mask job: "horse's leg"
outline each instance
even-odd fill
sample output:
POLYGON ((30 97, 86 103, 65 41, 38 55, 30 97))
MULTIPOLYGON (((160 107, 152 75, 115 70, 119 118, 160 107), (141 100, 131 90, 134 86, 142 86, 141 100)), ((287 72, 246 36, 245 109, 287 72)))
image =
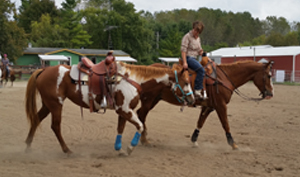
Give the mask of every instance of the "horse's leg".
MULTIPOLYGON (((137 116, 131 108, 127 113, 120 109, 119 108, 116 112, 120 115, 119 116, 125 119, 120 121, 124 121, 126 120, 130 122, 134 125, 136 126, 137 130, 134 137, 131 142, 131 144, 127 147, 127 151, 128 155, 130 155, 134 149, 135 145, 136 147, 140 139, 141 133, 143 130, 143 125, 141 121, 139 120, 137 116)), ((118 138, 119 134, 117 137, 117 139, 121 139, 121 137, 118 138)))
POLYGON ((194 131, 192 135, 191 140, 194 144, 195 146, 199 146, 198 145, 197 141, 200 130, 203 126, 208 116, 214 109, 212 108, 203 106, 200 114, 199 117, 197 124, 197 128, 194 131))
POLYGON ((61 124, 62 108, 63 104, 58 101, 60 100, 54 98, 50 96, 48 96, 48 97, 44 99, 43 98, 41 99, 48 101, 44 103, 48 108, 50 112, 52 117, 51 128, 55 134, 59 142, 64 153, 72 154, 70 153, 72 153, 65 143, 63 138, 61 134, 61 124))
POLYGON ((145 123, 146 121, 146 117, 150 110, 152 110, 157 103, 161 100, 159 96, 146 96, 148 97, 143 97, 141 102, 141 106, 138 110, 137 112, 139 120, 143 123, 144 129, 142 132, 141 136, 141 140, 140 140, 143 145, 148 145, 150 144, 148 140, 147 139, 147 128, 145 123), (144 98, 146 99, 143 99, 144 98))
POLYGON ((5 80, 4 87, 5 87, 8 81, 8 79, 6 77, 5 80))
POLYGON ((130 122, 134 125, 136 126, 137 130, 137 131, 134 136, 132 140, 130 145, 128 145, 127 150, 128 155, 130 155, 134 149, 135 146, 137 146, 141 136, 141 132, 143 132, 144 131, 142 122, 141 122, 135 114, 133 114, 131 118, 130 120, 129 118, 129 122, 130 122))
POLYGON ((59 142, 64 153, 71 154, 72 152, 67 146, 61 134, 61 121, 62 109, 62 105, 53 106, 50 111, 52 115, 52 122, 51 127, 55 134, 59 142))
POLYGON ((224 130, 225 130, 226 134, 227 141, 230 146, 234 149, 238 149, 238 147, 234 141, 231 135, 230 130, 230 129, 227 116, 227 107, 225 103, 221 104, 220 102, 220 104, 216 110, 220 121, 224 130))
POLYGON ((122 149, 122 135, 125 127, 126 121, 126 119, 119 115, 118 118, 118 129, 117 127, 118 134, 116 138, 115 145, 114 144, 115 150, 119 151, 119 155, 124 156, 122 155, 126 155, 122 149))
MULTIPOLYGON (((26 151, 27 153, 30 149, 30 147, 33 140, 34 135, 38 126, 39 125, 34 125, 36 126, 31 126, 27 137, 25 143, 26 141, 27 146, 26 151)), ((39 119, 40 124, 49 113, 49 109, 43 104, 40 110, 38 111, 37 115, 39 119)))

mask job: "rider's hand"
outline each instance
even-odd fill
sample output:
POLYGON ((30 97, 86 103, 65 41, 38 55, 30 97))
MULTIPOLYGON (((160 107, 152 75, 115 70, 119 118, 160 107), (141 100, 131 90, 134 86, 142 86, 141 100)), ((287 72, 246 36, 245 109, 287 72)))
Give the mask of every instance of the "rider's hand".
POLYGON ((199 54, 201 57, 203 53, 203 49, 202 48, 199 52, 199 54))
POLYGON ((188 64, 187 63, 183 63, 183 67, 184 69, 188 69, 188 64))

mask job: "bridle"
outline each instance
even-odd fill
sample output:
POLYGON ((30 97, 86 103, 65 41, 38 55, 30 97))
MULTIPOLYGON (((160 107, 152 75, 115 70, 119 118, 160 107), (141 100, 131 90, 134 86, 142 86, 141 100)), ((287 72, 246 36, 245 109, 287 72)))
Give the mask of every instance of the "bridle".
MULTIPOLYGON (((270 80, 269 75, 266 74, 266 72, 264 72, 263 82, 264 86, 264 90, 258 95, 262 95, 263 100, 267 95, 268 97, 268 91, 266 87, 266 84, 267 76, 270 80)), ((270 66, 270 72, 272 67, 273 62, 272 62, 270 66)))
POLYGON ((193 94, 193 92, 185 93, 182 88, 179 84, 178 79, 177 72, 176 70, 174 71, 175 75, 175 80, 176 82, 172 90, 172 91, 174 95, 178 101, 180 103, 184 103, 186 97, 192 94, 193 94), (176 89, 178 88, 181 92, 181 93, 183 96, 181 97, 176 94, 176 89))
POLYGON ((230 82, 234 89, 233 90, 237 95, 246 100, 251 101, 262 101, 268 93, 268 91, 266 87, 266 72, 265 72, 267 68, 265 68, 264 72, 263 81, 264 89, 259 95, 259 96, 262 95, 262 97, 260 98, 255 98, 249 97, 241 92, 234 84, 229 77, 223 70, 223 69, 220 68, 220 69, 224 74, 230 82))

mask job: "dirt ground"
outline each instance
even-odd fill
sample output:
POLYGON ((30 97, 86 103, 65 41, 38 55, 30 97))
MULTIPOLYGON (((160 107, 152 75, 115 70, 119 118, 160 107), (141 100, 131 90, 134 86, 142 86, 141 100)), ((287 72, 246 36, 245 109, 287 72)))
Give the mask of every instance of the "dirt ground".
MULTIPOLYGON (((127 157, 119 157, 114 148, 114 143, 117 132, 117 114, 111 109, 105 115, 89 113, 89 110, 84 110, 84 120, 80 115, 80 108, 67 100, 64 106, 62 124, 62 133, 68 146, 74 152, 70 157, 63 153, 55 136, 50 127, 50 115, 43 121, 35 136, 30 153, 25 153, 25 140, 29 128, 24 109, 24 99, 26 82, 16 82, 13 87, 0 88, 0 177, 136 177, 163 177, 167 176, 176 177, 192 177, 196 176, 211 177, 263 177, 267 176, 274 177, 295 177, 300 175, 300 86, 274 85, 275 89, 274 99, 259 102, 247 101, 234 94, 228 106, 228 114, 232 135, 240 149, 234 150, 227 144, 224 132, 215 112, 210 115, 200 134, 198 141, 199 145, 197 148, 193 147, 190 138, 199 116, 200 108, 185 108, 184 112, 179 111, 180 107, 171 105, 165 102, 160 102, 150 113, 147 118, 148 136, 152 143, 150 147, 139 144, 131 155, 127 157)), ((123 137, 123 147, 127 147, 133 137, 136 130, 133 125, 127 124, 123 137)), ((259 92, 251 82, 239 88, 241 92, 252 97, 257 97, 259 92)))

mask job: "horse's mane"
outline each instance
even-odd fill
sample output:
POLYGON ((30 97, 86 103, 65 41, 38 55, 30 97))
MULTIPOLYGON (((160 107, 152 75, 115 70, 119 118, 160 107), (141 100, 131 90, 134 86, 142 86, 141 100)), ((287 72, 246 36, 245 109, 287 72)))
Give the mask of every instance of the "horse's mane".
POLYGON ((136 65, 126 64, 122 62, 120 62, 121 66, 123 66, 127 69, 130 70, 131 73, 138 73, 138 75, 145 78, 154 77, 158 77, 162 76, 167 73, 173 73, 173 70, 170 68, 156 67, 141 65, 136 65))
POLYGON ((225 64, 221 64, 217 66, 221 68, 224 70, 229 70, 240 69, 241 64, 248 64, 246 63, 252 64, 257 63, 251 60, 244 60, 242 61, 238 61, 233 63, 225 64))

